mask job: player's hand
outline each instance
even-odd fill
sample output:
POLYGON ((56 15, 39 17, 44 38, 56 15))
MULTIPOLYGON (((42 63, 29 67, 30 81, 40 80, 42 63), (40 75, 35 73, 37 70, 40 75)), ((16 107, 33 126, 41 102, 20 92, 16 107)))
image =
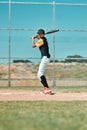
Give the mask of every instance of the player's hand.
POLYGON ((36 36, 32 36, 32 39, 34 39, 38 37, 38 35, 34 35, 36 36))
POLYGON ((32 36, 32 37, 34 40, 36 36, 32 36))

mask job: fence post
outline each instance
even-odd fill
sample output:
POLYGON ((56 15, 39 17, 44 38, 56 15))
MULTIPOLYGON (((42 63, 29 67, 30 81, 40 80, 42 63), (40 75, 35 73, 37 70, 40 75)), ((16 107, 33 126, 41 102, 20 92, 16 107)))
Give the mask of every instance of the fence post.
MULTIPOLYGON (((55 63, 55 32, 53 35, 53 86, 56 86, 56 77, 54 76, 56 76, 55 63)), ((55 29, 56 20, 55 15, 55 6, 56 4, 54 0, 53 2, 53 29, 55 29)))
POLYGON ((9 8, 8 6, 9 10, 8 8, 9 15, 8 20, 8 87, 12 86, 11 85, 11 75, 10 71, 11 57, 11 0, 9 0, 9 8))

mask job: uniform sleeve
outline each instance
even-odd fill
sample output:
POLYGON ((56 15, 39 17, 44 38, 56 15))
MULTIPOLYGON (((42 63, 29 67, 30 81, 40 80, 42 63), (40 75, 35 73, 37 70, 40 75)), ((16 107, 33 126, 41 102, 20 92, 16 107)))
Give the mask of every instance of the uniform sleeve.
POLYGON ((42 39, 38 40, 38 42, 36 44, 37 47, 41 47, 44 43, 42 39))

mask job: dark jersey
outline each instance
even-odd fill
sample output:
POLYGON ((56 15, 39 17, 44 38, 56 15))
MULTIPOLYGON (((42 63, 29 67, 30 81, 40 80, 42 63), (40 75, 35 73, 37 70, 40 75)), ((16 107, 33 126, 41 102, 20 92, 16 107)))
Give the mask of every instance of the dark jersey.
POLYGON ((39 49, 41 53, 41 57, 46 56, 48 57, 46 58, 50 58, 49 50, 48 43, 47 39, 44 37, 40 39, 44 40, 43 41, 43 45, 39 47, 39 49))

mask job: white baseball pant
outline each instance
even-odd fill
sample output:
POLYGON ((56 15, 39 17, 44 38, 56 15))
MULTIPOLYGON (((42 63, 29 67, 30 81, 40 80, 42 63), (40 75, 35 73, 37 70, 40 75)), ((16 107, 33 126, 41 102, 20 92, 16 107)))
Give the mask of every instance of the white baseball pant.
POLYGON ((47 56, 43 56, 43 59, 42 57, 41 62, 39 66, 38 73, 37 75, 40 81, 41 81, 41 76, 43 76, 46 68, 49 62, 50 62, 50 58, 47 58, 47 56))

